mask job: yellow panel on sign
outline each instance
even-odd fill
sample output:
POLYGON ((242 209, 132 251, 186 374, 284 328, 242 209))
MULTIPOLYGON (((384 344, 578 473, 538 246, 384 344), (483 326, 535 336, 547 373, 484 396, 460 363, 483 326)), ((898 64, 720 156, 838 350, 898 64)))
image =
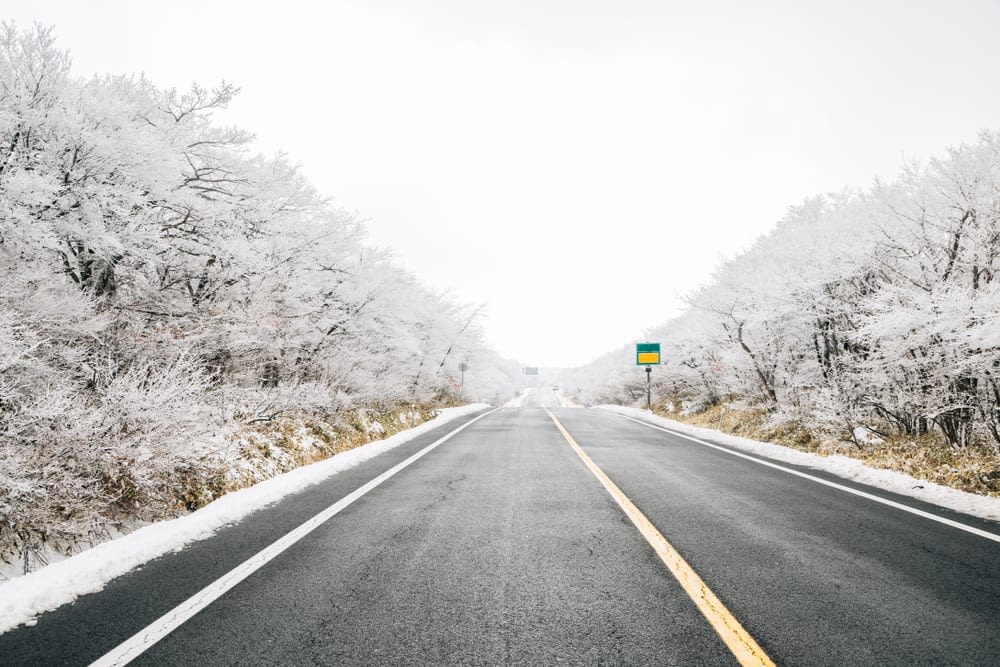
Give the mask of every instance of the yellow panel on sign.
POLYGON ((636 356, 638 356, 637 363, 642 364, 659 364, 659 352, 641 352, 636 356))

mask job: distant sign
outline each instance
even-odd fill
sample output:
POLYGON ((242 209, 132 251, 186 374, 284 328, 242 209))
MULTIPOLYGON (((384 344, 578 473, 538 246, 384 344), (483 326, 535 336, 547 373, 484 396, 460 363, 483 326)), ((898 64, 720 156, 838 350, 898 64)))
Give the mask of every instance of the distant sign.
POLYGON ((660 343, 636 343, 636 363, 643 366, 658 365, 661 363, 660 354, 660 343))
POLYGON ((538 375, 539 369, 536 367, 525 367, 522 372, 526 375, 538 375))

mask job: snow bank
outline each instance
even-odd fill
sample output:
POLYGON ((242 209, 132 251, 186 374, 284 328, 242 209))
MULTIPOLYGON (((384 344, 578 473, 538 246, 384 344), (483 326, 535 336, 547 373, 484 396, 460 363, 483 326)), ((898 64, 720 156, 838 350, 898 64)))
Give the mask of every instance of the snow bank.
POLYGON ((639 419, 671 430, 774 460, 824 471, 860 483, 989 520, 1000 520, 1000 499, 965 492, 919 479, 899 472, 871 467, 858 460, 839 455, 823 456, 728 434, 708 428, 693 426, 658 416, 637 408, 607 405, 601 405, 599 409, 639 419))
POLYGON ((163 554, 179 550, 189 543, 209 537, 219 528, 232 523, 291 494, 322 481, 339 472, 357 465, 456 419, 490 407, 482 403, 444 410, 434 419, 381 441, 370 443, 261 482, 251 487, 227 494, 199 510, 180 518, 155 523, 0 585, 0 634, 21 624, 33 625, 37 615, 73 601, 79 596, 101 590, 107 582, 163 554))

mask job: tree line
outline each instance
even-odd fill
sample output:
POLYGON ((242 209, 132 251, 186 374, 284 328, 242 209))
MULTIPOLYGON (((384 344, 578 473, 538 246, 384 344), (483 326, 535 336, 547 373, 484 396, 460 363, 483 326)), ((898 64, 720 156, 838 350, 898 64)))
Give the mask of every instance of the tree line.
MULTIPOLYGON (((648 333, 648 339, 662 341, 665 366, 655 373, 657 396, 683 410, 698 411, 725 402, 767 409, 775 420, 794 420, 864 445, 882 438, 936 434, 955 447, 982 446, 1000 452, 1000 288, 997 274, 1000 246, 1000 136, 984 130, 976 142, 951 148, 939 158, 906 164, 896 180, 811 198, 792 208, 770 233, 758 239, 749 249, 722 263, 705 284, 689 295, 683 313, 648 333)), ((569 380, 588 401, 632 402, 644 394, 644 379, 634 367, 633 348, 628 346, 571 373, 569 380)))
POLYGON ((225 426, 271 420, 290 411, 330 414, 360 408, 457 397, 464 363, 466 395, 497 400, 512 390, 514 370, 482 345, 478 311, 429 290, 365 242, 363 221, 319 194, 285 156, 267 157, 254 153, 249 132, 215 123, 213 113, 229 104, 239 90, 232 84, 162 90, 142 76, 73 77, 68 53, 57 48, 50 28, 19 30, 9 23, 0 30, 0 477, 0 546, 44 540, 57 533, 84 536, 100 532, 110 519, 144 517, 135 507, 141 497, 165 497, 172 484, 207 467, 225 426))

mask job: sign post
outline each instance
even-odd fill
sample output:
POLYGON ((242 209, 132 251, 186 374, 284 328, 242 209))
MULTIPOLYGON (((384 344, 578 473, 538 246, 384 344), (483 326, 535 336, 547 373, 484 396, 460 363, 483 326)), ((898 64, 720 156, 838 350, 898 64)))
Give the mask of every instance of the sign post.
POLYGON ((459 369, 461 374, 460 393, 460 398, 464 399, 464 373, 468 370, 469 366, 466 362, 461 362, 459 365, 459 369))
POLYGON ((636 343, 636 362, 637 366, 645 366, 647 397, 647 410, 651 410, 651 367, 654 365, 660 365, 660 343, 636 343))

